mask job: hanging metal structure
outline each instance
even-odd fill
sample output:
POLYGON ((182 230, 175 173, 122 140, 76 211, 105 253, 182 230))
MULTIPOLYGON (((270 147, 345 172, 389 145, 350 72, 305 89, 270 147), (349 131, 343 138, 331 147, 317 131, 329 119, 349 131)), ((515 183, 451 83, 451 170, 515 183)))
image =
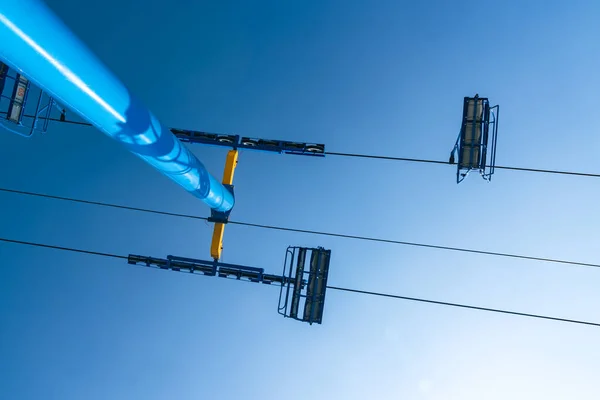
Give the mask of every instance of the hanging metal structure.
POLYGON ((219 134, 173 128, 171 130, 182 142, 206 144, 208 145, 230 147, 234 149, 254 150, 284 154, 325 157, 325 145, 316 143, 295 142, 291 141, 244 137, 236 135, 219 134))
POLYGON ((310 249, 299 247, 288 247, 284 264, 283 278, 285 278, 281 285, 278 312, 283 316, 310 323, 322 323, 323 312, 331 252, 322 248, 310 249), (306 260, 309 260, 308 269, 306 267, 306 260))
POLYGON ((471 170, 477 170, 485 180, 490 181, 495 169, 495 164, 499 111, 499 105, 490 107, 488 98, 483 98, 476 94, 474 97, 464 97, 463 112, 460 132, 450 156, 450 163, 455 164, 455 154, 458 154, 457 171, 457 183, 462 182, 471 170))
POLYGON ((38 89, 37 98, 34 107, 28 107, 32 86, 30 80, 24 75, 9 68, 7 64, 0 62, 0 115, 2 115, 5 121, 0 122, 0 126, 6 130, 24 137, 31 137, 35 132, 44 133, 47 131, 50 116, 54 107, 58 105, 54 99, 43 91, 38 89), (29 109, 30 114, 26 114, 29 109))
POLYGON ((205 260, 173 256, 169 255, 166 259, 130 254, 127 259, 129 264, 138 265, 191 273, 198 273, 208 276, 214 276, 257 283, 281 285, 279 298, 278 311, 281 315, 303 322, 320 324, 322 323, 331 252, 323 248, 288 247, 286 254, 283 271, 281 275, 265 273, 263 268, 205 260))

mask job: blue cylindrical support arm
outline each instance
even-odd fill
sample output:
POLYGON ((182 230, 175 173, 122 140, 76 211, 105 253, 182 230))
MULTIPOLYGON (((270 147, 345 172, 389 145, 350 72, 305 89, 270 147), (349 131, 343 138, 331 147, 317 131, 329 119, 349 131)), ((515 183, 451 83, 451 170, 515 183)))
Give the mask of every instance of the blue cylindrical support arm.
POLYGON ((54 14, 41 0, 0 0, 0 58, 59 101, 73 110, 100 130, 122 144, 128 149, 207 204, 211 208, 221 212, 229 211, 234 205, 233 195, 216 179, 208 173, 203 164, 146 108, 128 90, 54 14))

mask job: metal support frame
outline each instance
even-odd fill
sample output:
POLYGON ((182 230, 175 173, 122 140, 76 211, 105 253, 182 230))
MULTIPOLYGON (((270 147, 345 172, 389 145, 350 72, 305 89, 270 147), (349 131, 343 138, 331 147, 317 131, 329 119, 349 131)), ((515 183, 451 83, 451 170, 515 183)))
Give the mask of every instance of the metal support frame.
POLYGON ((32 116, 25 114, 31 87, 31 83, 29 79, 22 74, 15 72, 13 77, 10 73, 10 68, 5 64, 0 62, 0 100, 7 100, 8 104, 7 110, 0 112, 0 114, 5 114, 7 122, 16 125, 16 129, 0 123, 4 129, 23 137, 31 137, 37 131, 44 134, 47 130, 50 116, 52 109, 57 103, 52 97, 40 90, 35 110, 32 116), (7 82, 12 82, 12 89, 9 96, 3 93, 7 82), (24 118, 32 118, 31 124, 23 122, 24 118), (40 128, 38 124, 41 119, 43 122, 40 128))
POLYGON ((250 282, 269 284, 281 284, 285 282, 284 277, 271 274, 265 274, 263 268, 253 267, 242 265, 218 262, 214 261, 190 258, 168 255, 166 259, 129 254, 128 259, 128 264, 149 266, 176 271, 194 273, 200 273, 207 276, 216 276, 224 278, 230 278, 238 280, 246 280, 250 282))
POLYGON ((286 251, 283 274, 279 275, 265 273, 263 268, 219 262, 218 260, 205 260, 168 255, 165 259, 131 254, 128 257, 128 264, 145 266, 182 272, 197 273, 207 276, 214 276, 257 283, 281 285, 278 304, 278 313, 287 317, 304 322, 321 324, 322 320, 331 251, 320 247, 316 248, 294 247, 290 246, 286 251), (299 308, 303 303, 304 309, 300 313, 299 308), (311 260, 307 270, 306 260, 311 260), (286 268, 289 262, 290 268, 286 268))
POLYGON ((230 147, 234 149, 240 149, 279 153, 280 154, 286 154, 310 156, 325 157, 325 145, 299 142, 242 137, 235 135, 219 134, 172 128, 171 130, 175 136, 179 138, 182 142, 206 144, 208 145, 230 147))
POLYGON ((21 125, 24 112, 24 110, 29 92, 30 86, 29 80, 21 74, 17 73, 11 96, 9 98, 9 103, 7 115, 8 120, 18 125, 21 125))
POLYGON ((450 157, 450 164, 455 163, 455 152, 458 157, 457 168, 457 183, 462 182, 472 169, 476 169, 485 180, 491 181, 491 177, 495 171, 496 150, 499 112, 499 105, 489 107, 489 100, 476 95, 473 97, 464 97, 461 129, 458 136, 450 157), (470 110, 472 110, 473 115, 469 115, 470 110))
POLYGON ((3 95, 4 87, 5 89, 6 78, 8 74, 9 67, 5 64, 1 62, 0 63, 0 95, 3 95))
POLYGON ((492 125, 492 135, 491 139, 492 141, 490 159, 489 170, 487 174, 483 174, 484 179, 491 181, 491 176, 494 174, 495 170, 496 155, 497 141, 498 124, 499 116, 499 104, 489 108, 490 112, 490 115, 492 118, 489 125, 492 125))
MULTIPOLYGON (((225 225, 228 221, 231 210, 224 212, 220 212, 215 210, 211 210, 211 217, 209 217, 207 221, 214 222, 214 226, 210 252, 214 260, 220 260, 223 247, 223 241, 225 225)), ((222 182, 224 187, 231 192, 232 196, 235 198, 233 190, 233 182, 235 171, 238 161, 238 150, 230 150, 227 155, 225 165, 222 182)))
POLYGON ((329 268, 331 251, 321 248, 288 247, 286 254, 282 276, 286 277, 287 281, 280 289, 278 312, 284 316, 311 324, 316 323, 320 324, 322 320, 329 268), (308 271, 306 265, 306 259, 310 260, 308 271), (300 312, 300 305, 304 305, 304 310, 300 312))

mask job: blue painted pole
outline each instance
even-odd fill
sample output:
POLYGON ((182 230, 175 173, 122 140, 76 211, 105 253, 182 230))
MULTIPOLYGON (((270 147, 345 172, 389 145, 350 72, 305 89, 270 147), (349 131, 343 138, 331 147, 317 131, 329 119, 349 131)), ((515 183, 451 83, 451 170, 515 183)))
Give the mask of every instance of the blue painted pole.
POLYGON ((234 204, 234 196, 216 179, 210 175, 202 163, 145 107, 129 91, 54 14, 41 0, 0 0, 0 58, 59 101, 73 110, 100 130, 122 144, 132 152, 200 199, 213 209, 223 212, 230 210, 234 204))

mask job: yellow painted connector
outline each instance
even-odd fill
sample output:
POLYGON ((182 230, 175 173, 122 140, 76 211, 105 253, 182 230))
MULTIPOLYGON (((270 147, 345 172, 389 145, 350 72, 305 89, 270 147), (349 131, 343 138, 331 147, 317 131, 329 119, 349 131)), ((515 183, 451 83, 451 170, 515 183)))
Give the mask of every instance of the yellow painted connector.
POLYGON ((238 150, 230 150, 227 155, 222 183, 229 185, 233 185, 233 181, 235 170, 238 160, 238 150))
MULTIPOLYGON (((223 247, 223 240, 225 225, 224 223, 215 223, 214 226, 213 235, 211 245, 211 257, 216 260, 220 260, 223 247)), ((230 150, 227 155, 225 165, 222 183, 228 185, 233 185, 233 181, 236 165, 237 167, 238 155, 238 150, 230 150)))
POLYGON ((213 233, 211 245, 211 257, 216 260, 220 259, 223 247, 222 242, 223 244, 223 238, 224 234, 225 224, 221 223, 215 223, 213 233))

